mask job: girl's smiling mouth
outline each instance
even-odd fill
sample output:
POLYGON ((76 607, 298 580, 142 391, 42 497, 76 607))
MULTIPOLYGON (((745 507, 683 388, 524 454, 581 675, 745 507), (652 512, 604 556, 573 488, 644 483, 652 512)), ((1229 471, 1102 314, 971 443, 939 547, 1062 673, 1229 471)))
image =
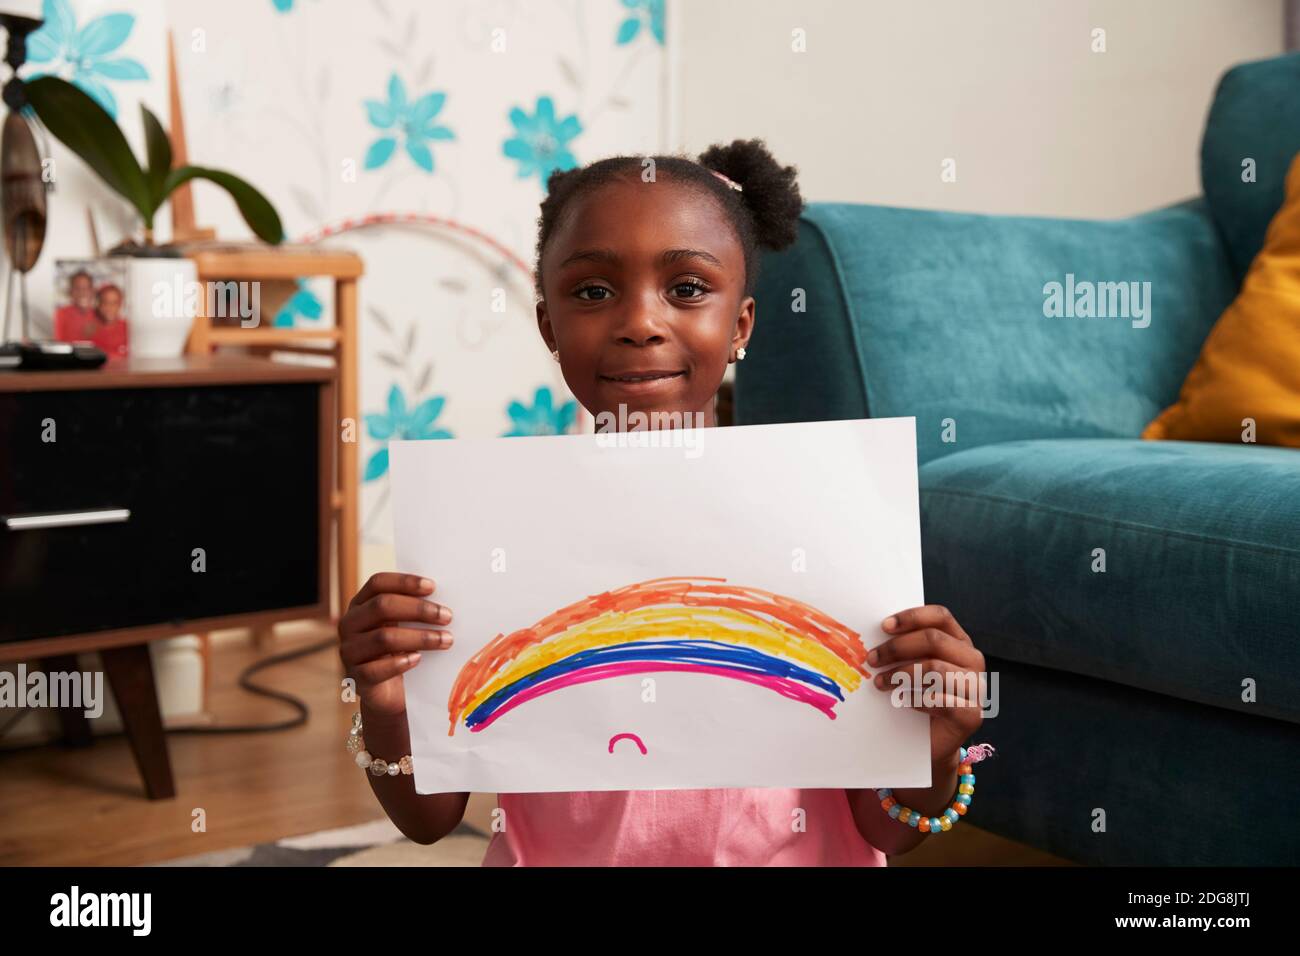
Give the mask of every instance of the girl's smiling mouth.
POLYGON ((600 380, 622 390, 640 393, 659 389, 672 382, 685 377, 686 371, 680 370, 647 369, 649 370, 631 370, 623 372, 597 375, 600 380))

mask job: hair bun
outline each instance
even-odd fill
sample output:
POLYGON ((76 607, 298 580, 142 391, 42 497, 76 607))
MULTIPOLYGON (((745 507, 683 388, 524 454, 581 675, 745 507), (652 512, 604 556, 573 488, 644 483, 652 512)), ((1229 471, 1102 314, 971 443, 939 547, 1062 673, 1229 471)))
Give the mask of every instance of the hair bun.
POLYGON ((759 244, 767 249, 778 250, 791 245, 797 237, 798 220, 805 206, 797 182, 797 169, 793 166, 782 166, 773 156, 762 139, 738 140, 726 145, 711 145, 699 155, 698 162, 705 167, 721 173, 742 186, 740 196, 753 217, 759 244))

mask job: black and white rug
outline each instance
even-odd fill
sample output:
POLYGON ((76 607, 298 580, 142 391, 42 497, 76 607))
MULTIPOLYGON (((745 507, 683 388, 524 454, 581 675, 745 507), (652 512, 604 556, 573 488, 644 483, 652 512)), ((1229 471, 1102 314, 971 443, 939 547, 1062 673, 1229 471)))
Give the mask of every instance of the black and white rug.
POLYGON ((234 848, 163 862, 158 866, 245 866, 268 867, 363 866, 480 866, 489 838, 465 823, 438 843, 428 846, 414 843, 405 837, 388 818, 369 823, 282 839, 273 843, 234 848))

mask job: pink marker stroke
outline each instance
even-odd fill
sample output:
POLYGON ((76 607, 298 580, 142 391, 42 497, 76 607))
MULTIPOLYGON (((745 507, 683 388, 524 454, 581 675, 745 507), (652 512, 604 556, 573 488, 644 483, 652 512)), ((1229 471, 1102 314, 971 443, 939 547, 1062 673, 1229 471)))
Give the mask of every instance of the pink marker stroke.
POLYGON ((648 752, 646 747, 638 735, 631 733, 625 732, 617 734, 610 738, 608 746, 608 752, 612 755, 616 743, 620 740, 627 739, 634 741, 643 756, 648 752))

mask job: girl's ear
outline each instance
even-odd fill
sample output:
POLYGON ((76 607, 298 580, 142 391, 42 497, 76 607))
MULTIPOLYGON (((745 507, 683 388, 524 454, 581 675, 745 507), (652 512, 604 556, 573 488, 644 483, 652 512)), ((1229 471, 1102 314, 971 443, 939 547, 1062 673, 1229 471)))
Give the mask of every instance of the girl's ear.
POLYGON ((546 309, 545 300, 539 300, 536 304, 536 312, 539 330, 549 352, 556 352, 554 332, 546 309))
POLYGON ((751 295, 742 300, 739 314, 736 323, 731 342, 731 360, 734 361, 738 349, 747 347, 750 338, 752 334, 755 317, 756 301, 751 295))

